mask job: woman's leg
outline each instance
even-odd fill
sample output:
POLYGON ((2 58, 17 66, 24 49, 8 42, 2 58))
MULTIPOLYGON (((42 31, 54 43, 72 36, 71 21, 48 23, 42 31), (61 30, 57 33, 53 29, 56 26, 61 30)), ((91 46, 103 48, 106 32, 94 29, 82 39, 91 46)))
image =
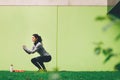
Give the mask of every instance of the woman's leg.
POLYGON ((31 62, 39 69, 41 69, 41 66, 39 65, 38 58, 34 58, 30 60, 32 61, 31 62))
POLYGON ((43 70, 47 71, 45 66, 44 63, 45 62, 49 62, 51 60, 51 56, 40 56, 39 59, 39 63, 43 69, 43 70))
POLYGON ((44 70, 46 70, 46 68, 43 62, 39 62, 39 63, 43 69, 44 70))

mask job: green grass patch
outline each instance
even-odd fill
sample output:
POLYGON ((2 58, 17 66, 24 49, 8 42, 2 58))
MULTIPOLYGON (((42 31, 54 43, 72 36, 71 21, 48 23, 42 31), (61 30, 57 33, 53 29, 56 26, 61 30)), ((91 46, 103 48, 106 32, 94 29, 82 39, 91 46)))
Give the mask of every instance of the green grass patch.
POLYGON ((12 73, 8 71, 0 71, 0 80, 120 80, 120 72, 88 72, 90 71, 81 72, 67 71, 51 72, 36 72, 32 71, 20 72, 22 73, 18 72, 12 72, 12 73))

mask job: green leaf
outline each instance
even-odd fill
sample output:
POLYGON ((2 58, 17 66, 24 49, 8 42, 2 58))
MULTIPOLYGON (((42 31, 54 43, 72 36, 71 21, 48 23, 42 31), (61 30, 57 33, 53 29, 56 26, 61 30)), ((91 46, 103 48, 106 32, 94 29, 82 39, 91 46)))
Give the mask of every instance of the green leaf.
POLYGON ((109 48, 107 49, 108 53, 110 53, 114 50, 111 48, 109 48))
POLYGON ((98 46, 103 45, 101 44, 105 44, 104 43, 100 41, 101 42, 94 42, 92 43, 98 46))
POLYGON ((118 34, 115 39, 117 42, 120 38, 120 34, 118 34))
POLYGON ((101 47, 96 47, 98 48, 95 48, 94 52, 95 50, 95 54, 99 55, 101 52, 101 47))
POLYGON ((104 60, 104 64, 105 63, 109 60, 115 55, 113 54, 112 54, 108 55, 108 57, 104 60))
POLYGON ((114 69, 120 71, 120 61, 119 63, 115 65, 114 69))
POLYGON ((98 16, 98 18, 97 16, 95 20, 98 21, 102 21, 106 19, 104 16, 98 16))
POLYGON ((111 48, 107 48, 109 49, 103 49, 103 53, 104 55, 108 55, 112 53, 113 49, 111 48))
POLYGON ((108 54, 107 50, 103 49, 103 54, 106 55, 108 54))

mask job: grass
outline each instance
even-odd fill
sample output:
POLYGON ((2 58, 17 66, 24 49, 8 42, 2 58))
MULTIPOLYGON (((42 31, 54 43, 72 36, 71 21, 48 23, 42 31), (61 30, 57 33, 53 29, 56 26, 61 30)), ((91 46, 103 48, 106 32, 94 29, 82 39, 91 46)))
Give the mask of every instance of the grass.
POLYGON ((21 72, 14 72, 12 73, 8 71, 0 71, 0 80, 120 80, 120 72, 115 71, 117 72, 88 72, 90 71, 82 72, 67 71, 51 72, 45 72, 47 73, 43 72, 42 73, 38 72, 30 71, 23 72, 19 73, 21 72))

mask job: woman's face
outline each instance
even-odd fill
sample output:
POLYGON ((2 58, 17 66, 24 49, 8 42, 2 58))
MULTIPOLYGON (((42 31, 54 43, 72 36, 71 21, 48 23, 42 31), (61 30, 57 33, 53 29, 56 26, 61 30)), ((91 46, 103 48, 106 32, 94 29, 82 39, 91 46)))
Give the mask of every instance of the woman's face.
POLYGON ((32 42, 36 42, 37 41, 37 37, 36 39, 33 35, 32 38, 32 42))

